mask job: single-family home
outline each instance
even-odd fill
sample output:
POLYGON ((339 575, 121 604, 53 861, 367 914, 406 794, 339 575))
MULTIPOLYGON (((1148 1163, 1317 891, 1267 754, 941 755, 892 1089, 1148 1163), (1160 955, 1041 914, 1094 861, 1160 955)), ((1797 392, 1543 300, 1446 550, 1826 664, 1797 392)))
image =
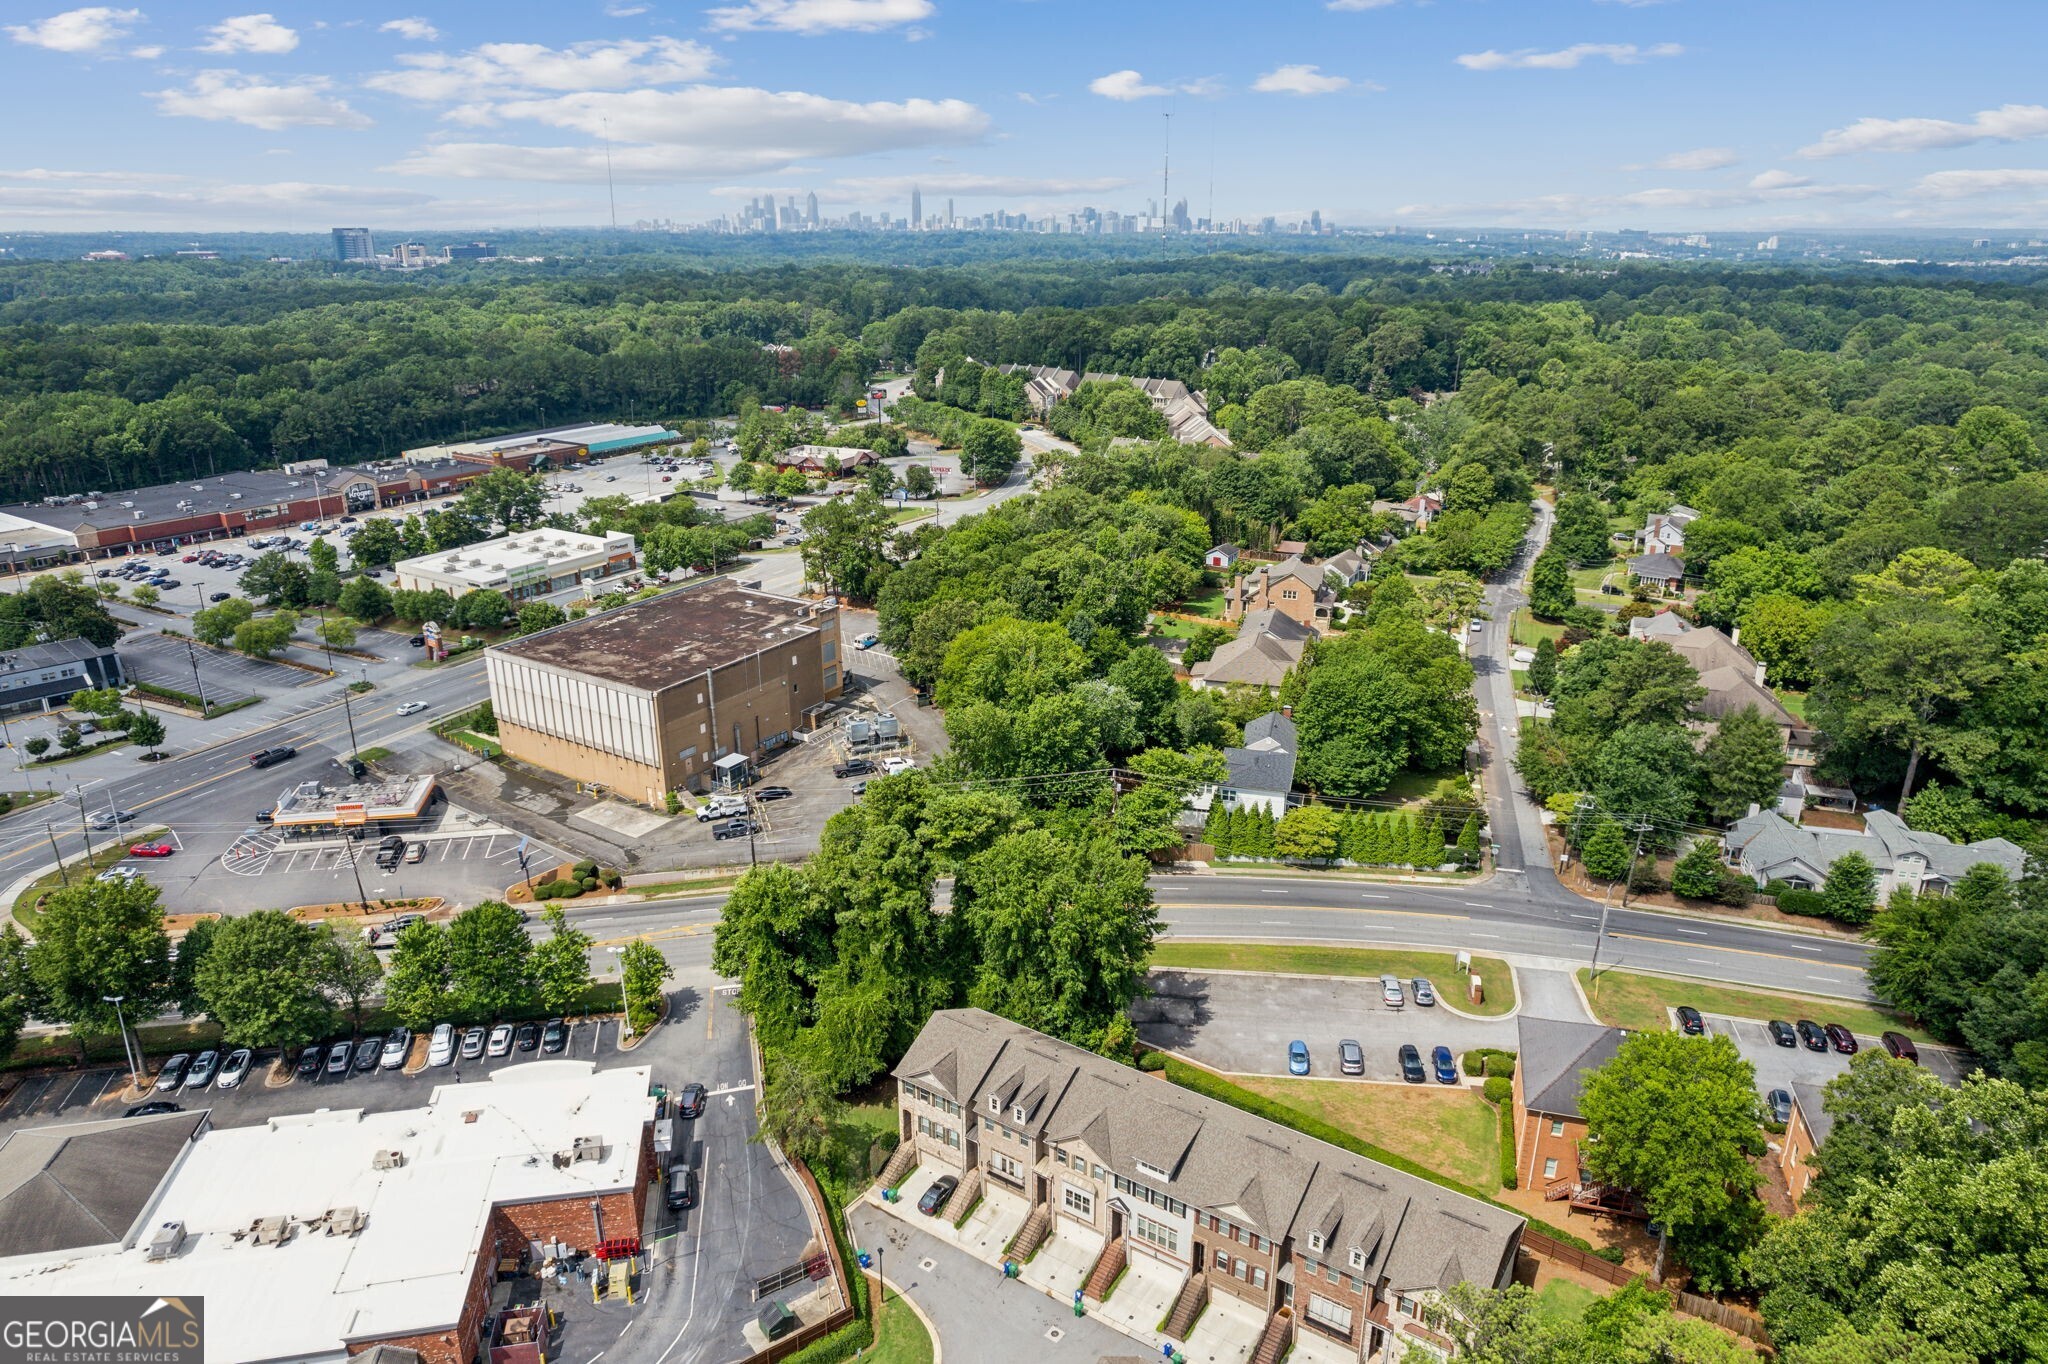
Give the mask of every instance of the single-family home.
MULTIPOLYGON (((1332 627, 1339 609, 1338 588, 1332 584, 1332 565, 1295 554, 1276 564, 1262 564, 1231 580, 1225 587, 1225 619, 1235 621, 1261 610, 1276 610, 1326 634, 1332 627)), ((1345 587, 1361 580, 1367 566, 1364 556, 1348 551, 1341 566, 1334 571, 1345 587)))
POLYGON ((1813 767, 1819 756, 1819 733, 1789 712, 1765 683, 1765 665, 1739 644, 1739 631, 1733 637, 1714 627, 1694 627, 1676 613, 1668 610, 1630 621, 1630 637, 1664 644, 1689 662, 1708 695, 1693 707, 1696 728, 1710 735, 1723 718, 1753 706, 1778 728, 1786 750, 1786 764, 1794 773, 1813 767))
POLYGON ((1628 571, 1638 583, 1658 589, 1667 595, 1682 593, 1685 575, 1684 561, 1664 552, 1652 552, 1631 557, 1627 562, 1628 571))
POLYGON ((1723 836, 1727 858, 1760 888, 1776 880, 1807 890, 1821 887, 1837 858, 1858 851, 1874 866, 1878 877, 1877 898, 1881 901, 1901 885, 1917 893, 1944 893, 1974 866, 1987 863, 1998 867, 2009 879, 2018 880, 2025 870, 2026 854, 2019 846, 2000 837, 1959 845, 1939 835, 1912 829, 1891 811, 1873 810, 1865 814, 1863 831, 1794 825, 1773 810, 1754 813, 1736 821, 1723 836))
POLYGON ((1702 515, 1698 510, 1680 504, 1672 507, 1666 512, 1651 514, 1647 517, 1644 527, 1635 534, 1634 542, 1637 547, 1651 552, 1670 554, 1683 550, 1685 543, 1684 531, 1686 526, 1702 515))
POLYGON ((1801 1205, 1817 1172, 1810 1163, 1810 1158, 1831 1133, 1833 1118, 1825 1111, 1823 1086, 1795 1081, 1790 1087, 1793 1102, 1786 1130, 1773 1141, 1779 1166, 1795 1209, 1801 1205))
POLYGON ((1191 666, 1192 684, 1195 689, 1218 689, 1234 685, 1246 685, 1277 690, 1288 672, 1299 663, 1315 630, 1274 609, 1254 611, 1244 618, 1236 638, 1218 647, 1210 658, 1191 666))
POLYGON ((1236 564, 1241 554, 1240 548, 1233 543, 1223 543, 1212 548, 1205 556, 1205 566, 1211 570, 1228 571, 1236 564))
POLYGON ((1588 1023, 1525 1017, 1518 1020, 1518 1054, 1511 1086, 1520 1184, 1525 1188, 1545 1188, 1564 1180, 1575 1187, 1584 1183, 1579 1169, 1579 1147, 1588 1131, 1579 1103, 1585 1075, 1614 1059, 1627 1032, 1620 1029, 1588 1023))
POLYGON ((1218 792, 1228 809, 1257 808, 1278 817, 1288 810, 1298 752, 1298 734, 1293 720, 1283 711, 1271 711, 1245 724, 1243 746, 1223 750, 1227 777, 1218 792))
POLYGON ((1426 530, 1429 521, 1444 509, 1444 497, 1440 491, 1421 492, 1403 501, 1376 500, 1371 507, 1372 512, 1392 514, 1419 531, 1426 530))

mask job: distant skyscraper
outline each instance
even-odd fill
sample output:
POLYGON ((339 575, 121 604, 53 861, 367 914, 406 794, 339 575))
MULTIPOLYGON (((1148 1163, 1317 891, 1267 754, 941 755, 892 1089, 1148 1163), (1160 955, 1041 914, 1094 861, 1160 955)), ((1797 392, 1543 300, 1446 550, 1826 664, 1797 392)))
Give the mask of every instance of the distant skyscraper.
POLYGON ((815 229, 820 223, 818 200, 815 192, 808 192, 806 200, 806 224, 815 229))
POLYGON ((914 186, 911 199, 910 227, 915 228, 922 226, 921 191, 914 186))
POLYGON ((953 199, 949 197, 946 202, 946 214, 944 222, 944 226, 951 227, 955 221, 954 214, 954 203, 953 199))
POLYGON ((1310 217, 1310 231, 1315 234, 1320 234, 1323 229, 1322 215, 1319 210, 1312 210, 1310 217))
POLYGON ((374 259, 376 253, 371 231, 366 228, 334 228, 332 232, 338 260, 342 262, 366 262, 374 259))

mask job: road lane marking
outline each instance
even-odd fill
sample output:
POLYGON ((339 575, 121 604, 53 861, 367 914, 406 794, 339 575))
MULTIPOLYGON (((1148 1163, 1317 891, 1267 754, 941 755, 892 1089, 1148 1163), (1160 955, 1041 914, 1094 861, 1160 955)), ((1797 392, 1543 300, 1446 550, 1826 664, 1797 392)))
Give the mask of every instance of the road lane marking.
MULTIPOLYGON (((1763 957, 1780 960, 1797 961, 1805 965, 1815 965, 1804 959, 1761 950, 1721 946, 1711 946, 1707 949, 1727 953, 1763 957)), ((1649 935, 1610 932, 1608 936, 1613 939, 1654 942, 1695 948, 1696 944, 1681 943, 1674 939, 1661 938, 1649 935)), ((1852 966, 1844 966, 1837 969, 1850 970, 1861 970, 1852 966)))
POLYGON ((1499 940, 1500 935, 1480 933, 1471 933, 1473 937, 1499 940))
POLYGON ((1569 917, 1580 920, 1598 922, 1599 916, 1583 914, 1572 913, 1569 917))
POLYGON ((1468 907, 1486 909, 1490 909, 1496 907, 1490 902, 1483 902, 1461 901, 1461 903, 1468 907))
POLYGON ((1676 927, 1674 931, 1694 936, 1709 936, 1705 931, 1676 927))
POLYGON ((1838 985, 1844 983, 1840 978, 1831 977, 1824 977, 1809 974, 1806 978, 1812 980, 1838 985))
MULTIPOLYGON (((1299 911, 1405 917, 1420 917, 1444 921, 1468 921, 1473 916, 1414 910, 1371 909, 1352 906, 1330 906, 1300 905, 1295 907, 1299 911)), ((1227 910, 1245 912, 1265 909, 1270 907, 1244 904, 1225 905, 1209 903, 1156 903, 1155 907, 1164 910, 1227 910)))

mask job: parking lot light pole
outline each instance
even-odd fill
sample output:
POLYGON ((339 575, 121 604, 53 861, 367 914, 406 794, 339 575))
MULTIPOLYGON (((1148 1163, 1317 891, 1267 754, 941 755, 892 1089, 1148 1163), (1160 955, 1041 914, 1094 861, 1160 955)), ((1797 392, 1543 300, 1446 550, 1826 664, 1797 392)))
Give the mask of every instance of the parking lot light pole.
POLYGON ((140 1084, 139 1065, 135 1051, 130 1048, 129 1036, 125 1023, 125 1015, 121 1007, 126 996, 104 996, 102 1001, 114 1004, 117 1014, 117 1023, 124 1046, 124 1055, 128 1060, 132 1083, 139 1088, 140 1084))
POLYGON ((202 713, 209 708, 206 700, 200 672, 196 659, 196 651, 192 642, 187 640, 186 645, 188 653, 188 660, 191 666, 196 689, 201 705, 202 713))
POLYGON ((345 714, 351 741, 351 758, 356 757, 360 750, 353 724, 352 711, 349 688, 345 686, 343 695, 345 714))

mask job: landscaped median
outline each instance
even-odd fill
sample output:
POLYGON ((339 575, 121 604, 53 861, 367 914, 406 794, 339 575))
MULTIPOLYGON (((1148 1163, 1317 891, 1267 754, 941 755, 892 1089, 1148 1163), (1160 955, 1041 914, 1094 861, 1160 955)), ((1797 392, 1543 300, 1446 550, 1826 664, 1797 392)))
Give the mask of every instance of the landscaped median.
POLYGON ((1704 1012, 1753 1019, 1811 1019, 1842 1024, 1853 1032, 1872 1036, 1887 1030, 1900 1032, 1919 1043, 1935 1044, 1938 1040, 1923 1029, 1880 1007, 1841 999, 1765 992, 1617 971, 1602 971, 1597 980, 1583 967, 1575 973, 1599 1021, 1634 1031, 1665 1030, 1671 1026, 1669 1010, 1688 1004, 1704 1012))
POLYGON ((129 847, 139 843, 152 841, 168 831, 164 826, 147 826, 129 830, 94 831, 100 836, 113 840, 96 848, 90 859, 80 858, 68 860, 31 883, 18 895, 12 909, 13 918, 33 936, 40 922, 43 904, 51 894, 69 884, 77 884, 129 858, 129 847))
POLYGON ((1471 969, 1480 975, 1485 1001, 1476 1004, 1465 999, 1464 976, 1454 954, 1418 951, 1326 947, 1314 945, 1263 944, 1174 940, 1156 943, 1150 965, 1159 968, 1241 971, 1255 973, 1376 978, 1390 972, 1406 981, 1419 976, 1431 980, 1443 1002, 1462 1012, 1483 1016, 1504 1016, 1517 1006, 1512 973, 1506 962, 1496 958, 1472 956, 1471 969))

